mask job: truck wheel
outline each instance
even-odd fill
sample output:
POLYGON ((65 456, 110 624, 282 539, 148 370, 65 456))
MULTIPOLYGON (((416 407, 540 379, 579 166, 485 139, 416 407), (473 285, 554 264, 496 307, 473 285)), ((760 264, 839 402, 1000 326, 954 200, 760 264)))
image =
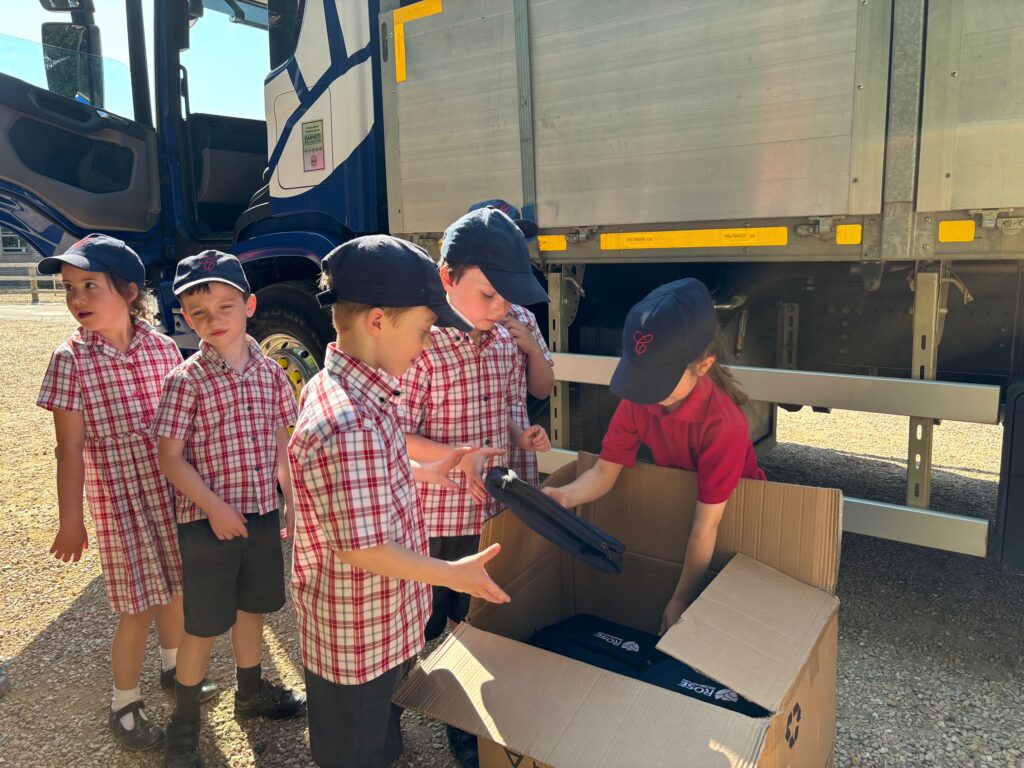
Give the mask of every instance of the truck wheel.
POLYGON ((264 352, 284 369, 297 394, 322 366, 326 344, 333 339, 334 334, 329 315, 318 305, 312 284, 296 281, 273 284, 258 291, 256 312, 250 323, 250 334, 257 340, 264 352))

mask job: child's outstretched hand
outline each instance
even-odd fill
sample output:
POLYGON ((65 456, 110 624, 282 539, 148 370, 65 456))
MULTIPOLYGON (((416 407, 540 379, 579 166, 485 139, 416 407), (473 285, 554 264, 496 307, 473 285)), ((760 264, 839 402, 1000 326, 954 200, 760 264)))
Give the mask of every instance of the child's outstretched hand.
POLYGON ((517 440, 517 447, 524 451, 531 452, 545 452, 550 450, 551 446, 549 438, 543 427, 539 425, 533 425, 522 431, 517 440))
POLYGON ((484 467, 487 459, 507 453, 504 449, 483 447, 474 448, 463 456, 458 466, 465 476, 471 497, 478 502, 483 502, 487 500, 488 496, 483 480, 484 467))
POLYGON ((525 354, 530 355, 539 350, 539 347, 529 328, 521 322, 516 320, 509 316, 507 316, 499 323, 505 327, 514 338, 519 349, 525 354))
POLYGON ((55 558, 64 562, 79 562, 83 549, 88 548, 88 542, 87 531, 83 522, 76 524, 63 524, 59 526, 59 530, 49 551, 55 558))
POLYGON ((433 462, 421 463, 413 463, 413 475, 417 481, 441 486, 453 490, 458 490, 459 486, 450 476, 451 472, 457 468, 464 457, 476 449, 472 446, 463 446, 455 449, 446 456, 433 462))
POLYGON ((496 542, 483 551, 456 561, 451 564, 453 575, 452 583, 448 586, 457 591, 467 593, 475 597, 481 598, 493 603, 510 603, 510 598, 491 578, 484 567, 487 563, 500 553, 500 544, 496 542))

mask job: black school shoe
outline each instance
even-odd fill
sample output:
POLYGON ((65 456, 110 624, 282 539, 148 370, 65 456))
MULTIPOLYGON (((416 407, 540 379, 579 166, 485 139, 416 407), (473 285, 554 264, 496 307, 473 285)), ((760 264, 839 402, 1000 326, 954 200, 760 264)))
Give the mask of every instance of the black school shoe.
POLYGON ((164 768, 202 768, 203 764, 199 754, 199 737, 200 725, 199 721, 190 722, 177 719, 172 715, 167 725, 164 758, 164 768))
MULTIPOLYGON (((201 683, 200 696, 200 702, 205 702, 216 696, 219 691, 218 685, 207 677, 204 677, 201 683)), ((171 692, 175 692, 176 672, 176 668, 172 668, 160 671, 160 689, 171 692)))
POLYGON ((164 740, 164 730, 144 717, 140 714, 144 707, 143 701, 139 699, 116 711, 110 711, 108 722, 111 730, 121 745, 126 749, 133 751, 142 751, 151 749, 159 745, 164 740), (120 723, 120 718, 129 713, 133 714, 134 728, 128 730, 120 723))
POLYGON ((301 715, 305 711, 306 699, 304 695, 275 684, 263 678, 258 689, 252 696, 245 698, 241 697, 236 688, 234 710, 235 716, 259 716, 274 719, 287 719, 301 715))

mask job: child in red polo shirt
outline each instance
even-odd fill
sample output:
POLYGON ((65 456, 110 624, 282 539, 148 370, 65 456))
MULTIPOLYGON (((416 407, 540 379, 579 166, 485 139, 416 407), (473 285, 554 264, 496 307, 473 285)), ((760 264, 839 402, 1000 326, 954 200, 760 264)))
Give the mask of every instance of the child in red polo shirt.
POLYGON ((400 709, 390 702, 394 690, 424 644, 424 628, 430 608, 430 584, 441 585, 499 603, 509 599, 488 577, 484 565, 498 553, 498 544, 450 563, 428 557, 428 533, 418 499, 416 480, 455 488, 448 474, 472 449, 455 449, 431 464, 411 466, 396 413, 399 379, 432 338, 432 325, 467 333, 473 326, 448 304, 436 267, 424 250, 387 235, 354 238, 330 253, 323 262, 321 305, 330 306, 338 339, 326 348, 324 366, 303 390, 301 412, 288 448, 297 509, 292 580, 307 687, 310 749, 319 767, 384 768, 401 754, 400 709))
POLYGON ((711 559, 722 514, 741 477, 765 480, 764 472, 758 467, 742 407, 748 400, 725 369, 718 363, 717 320, 712 300, 704 284, 689 277, 657 288, 629 311, 623 332, 623 355, 609 384, 613 393, 622 398, 604 437, 599 462, 575 481, 563 487, 544 489, 548 494, 568 508, 600 498, 612 489, 623 467, 632 467, 641 442, 651 448, 655 464, 698 472, 698 500, 679 582, 662 615, 661 634, 674 624, 696 596, 711 559))

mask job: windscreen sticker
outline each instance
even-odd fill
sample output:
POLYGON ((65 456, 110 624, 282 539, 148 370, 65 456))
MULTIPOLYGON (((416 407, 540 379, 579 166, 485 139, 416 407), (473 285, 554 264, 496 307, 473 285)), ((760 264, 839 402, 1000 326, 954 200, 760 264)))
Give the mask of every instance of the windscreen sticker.
POLYGON ((324 170, 325 166, 323 119, 302 123, 302 140, 304 172, 324 170))

